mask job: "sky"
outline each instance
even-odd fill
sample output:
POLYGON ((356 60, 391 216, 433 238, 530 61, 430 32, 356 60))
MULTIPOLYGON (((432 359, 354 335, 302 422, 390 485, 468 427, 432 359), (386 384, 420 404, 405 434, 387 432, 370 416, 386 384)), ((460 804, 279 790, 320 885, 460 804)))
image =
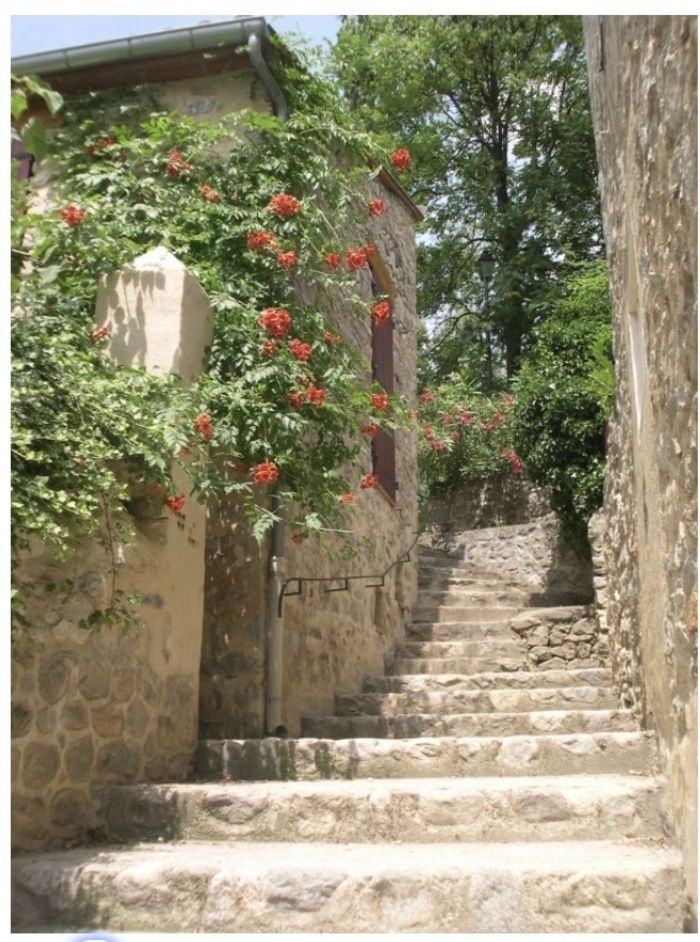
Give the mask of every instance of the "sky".
MULTIPOLYGON (((199 15, 117 15, 113 16, 93 15, 13 15, 11 19, 11 53, 13 57, 113 39, 198 25, 204 22, 218 22, 231 19, 237 14, 209 15, 203 12, 199 15)), ((297 32, 311 40, 314 44, 325 45, 324 39, 333 41, 340 25, 340 17, 336 15, 270 15, 262 14, 278 33, 297 32)))

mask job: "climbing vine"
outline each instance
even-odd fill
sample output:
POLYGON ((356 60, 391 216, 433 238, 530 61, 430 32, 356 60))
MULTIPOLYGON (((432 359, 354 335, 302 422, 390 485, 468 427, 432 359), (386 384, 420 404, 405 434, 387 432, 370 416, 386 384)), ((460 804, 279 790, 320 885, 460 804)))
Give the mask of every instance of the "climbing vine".
MULTIPOLYGON (((167 513, 179 513, 188 501, 238 493, 259 539, 275 520, 265 497, 274 486, 299 538, 342 526, 345 508, 376 482, 365 466, 368 438, 376 426, 392 428, 406 417, 400 401, 359 380, 367 366, 340 335, 330 313, 335 309, 388 326, 391 311, 386 298, 363 299, 356 275, 373 256, 372 221, 384 211, 381 199, 367 202, 366 183, 391 157, 340 113, 330 90, 317 78, 291 70, 285 82, 294 107, 288 122, 253 111, 237 112, 212 125, 162 110, 146 89, 90 94, 63 104, 60 125, 49 131, 34 186, 43 187, 38 201, 14 183, 12 370, 12 523, 15 554, 35 536, 62 555, 86 535, 97 532, 105 514, 124 522, 132 488, 147 483, 167 513), (140 368, 117 365, 106 351, 114 323, 95 329, 94 314, 98 279, 160 244, 169 250, 194 274, 208 296, 214 313, 214 335, 203 376, 185 389, 175 376, 155 376, 140 368), (182 494, 172 485, 172 464, 179 464, 188 472, 192 491, 182 494)), ((393 156, 397 170, 406 170, 408 154, 402 149, 393 156)), ((16 118, 25 110, 17 99, 16 118)))

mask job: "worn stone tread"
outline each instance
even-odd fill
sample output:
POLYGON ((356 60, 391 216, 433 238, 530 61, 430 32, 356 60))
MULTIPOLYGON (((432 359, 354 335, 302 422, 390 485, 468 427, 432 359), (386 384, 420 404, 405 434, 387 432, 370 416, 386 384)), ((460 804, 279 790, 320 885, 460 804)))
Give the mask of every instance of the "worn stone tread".
POLYGON ((426 713, 412 713, 393 715, 368 715, 338 716, 334 715, 306 716, 302 717, 302 736, 341 739, 361 737, 405 738, 447 736, 469 737, 476 736, 516 736, 520 735, 628 731, 638 730, 638 723, 632 711, 627 709, 598 709, 578 710, 564 710, 476 713, 457 713, 441 715, 426 713))
POLYGON ((83 932, 95 927, 112 932, 387 932, 406 931, 451 932, 641 932, 682 931, 682 889, 679 853, 671 848, 648 842, 581 841, 536 843, 405 844, 237 843, 234 852, 223 843, 144 844, 112 849, 83 849, 18 856, 13 865, 13 931, 60 931, 83 932))
POLYGON ((505 605, 506 607, 519 606, 527 607, 531 595, 519 589, 506 589, 496 585, 491 588, 478 588, 463 586, 451 586, 447 589, 432 587, 419 587, 416 605, 417 609, 442 605, 454 605, 458 606, 475 605, 485 605, 490 606, 505 605))
POLYGON ((474 621, 487 621, 506 620, 521 614, 525 610, 521 607, 502 605, 491 605, 479 603, 472 605, 437 605, 420 607, 416 606, 412 609, 412 618, 414 623, 444 621, 461 621, 467 623, 474 621))
POLYGON ((574 709, 612 709, 618 706, 616 695, 611 688, 588 686, 554 688, 496 688, 488 690, 472 689, 421 689, 404 692, 350 694, 337 694, 335 700, 335 716, 370 715, 389 716, 410 713, 438 713, 523 712, 532 711, 574 709))
POLYGON ((227 775, 246 780, 264 780, 344 778, 403 778, 418 777, 580 774, 646 772, 656 764, 656 746, 653 732, 631 732, 550 734, 467 737, 423 737, 412 739, 353 738, 340 740, 307 738, 298 739, 202 740, 199 745, 197 767, 203 778, 218 778, 227 775))
POLYGON ((605 775, 508 778, 420 779, 276 782, 197 783, 165 785, 103 785, 100 801, 102 823, 112 838, 122 842, 159 839, 362 842, 397 840, 418 842, 445 841, 533 841, 654 836, 661 831, 661 779, 641 776, 605 775))
POLYGON ((466 622, 460 621, 448 621, 413 623, 407 626, 406 637, 407 642, 420 641, 428 642, 433 641, 479 641, 491 639, 500 639, 517 640, 518 636, 511 631, 508 618, 503 620, 466 622))
POLYGON ((584 685, 609 687, 612 682, 612 674, 608 669, 596 668, 545 670, 539 671, 525 670, 509 673, 489 671, 466 673, 455 673, 451 672, 427 674, 383 675, 370 675, 365 677, 363 686, 364 692, 398 692, 419 690, 470 689, 516 688, 520 689, 549 687, 556 688, 584 685))
MULTIPOLYGON (((492 672, 506 672, 510 673, 524 671, 529 668, 525 654, 513 656, 493 654, 489 656, 484 655, 477 657, 413 658, 397 658, 390 663, 387 673, 393 675, 439 674, 458 673, 464 674, 492 672)), ((533 673, 538 672, 533 668, 533 673)))
POLYGON ((461 657, 469 657, 474 658, 494 656, 513 657, 519 657, 523 654, 522 643, 516 635, 480 640, 465 639, 444 641, 406 641, 397 645, 395 651, 395 659, 423 659, 461 657))

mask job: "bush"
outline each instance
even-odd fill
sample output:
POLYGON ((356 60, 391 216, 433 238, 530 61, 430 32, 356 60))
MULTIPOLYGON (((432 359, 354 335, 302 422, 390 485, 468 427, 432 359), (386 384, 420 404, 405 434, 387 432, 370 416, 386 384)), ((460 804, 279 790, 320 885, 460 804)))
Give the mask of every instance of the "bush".
POLYGON ((423 491, 432 496, 446 492, 463 482, 480 482, 505 475, 520 475, 522 470, 521 462, 512 445, 512 419, 513 397, 505 393, 501 396, 489 397, 475 390, 466 378, 453 374, 449 381, 437 387, 423 390, 419 398, 420 406, 415 418, 419 421, 419 463, 423 491))
POLYGON ((601 394, 599 375, 605 358, 612 364, 610 341, 611 308, 607 268, 604 263, 595 263, 580 270, 570 278, 566 296, 556 303, 550 316, 537 332, 535 342, 515 381, 514 434, 516 449, 522 455, 528 475, 536 483, 548 486, 552 494, 552 506, 562 520, 565 535, 572 546, 583 555, 588 555, 587 522, 594 511, 601 505, 605 469, 604 428, 609 406, 609 397, 601 394))

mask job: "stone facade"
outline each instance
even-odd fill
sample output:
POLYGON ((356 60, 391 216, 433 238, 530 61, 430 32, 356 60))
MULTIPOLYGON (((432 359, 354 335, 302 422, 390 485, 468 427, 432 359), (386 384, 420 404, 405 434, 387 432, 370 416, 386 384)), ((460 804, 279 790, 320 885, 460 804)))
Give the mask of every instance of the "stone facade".
POLYGON ((617 396, 610 426, 603 551, 607 580, 606 618, 610 634, 613 672, 619 689, 638 709, 646 726, 657 732, 663 769, 668 779, 668 814, 685 855, 689 928, 696 924, 697 828, 697 530, 696 414, 697 402, 697 58, 696 17, 687 16, 584 17, 591 97, 614 310, 617 396))
POLYGON ((490 570, 532 588, 533 596, 546 596, 548 604, 574 604, 591 602, 592 597, 591 566, 567 547, 562 537, 560 525, 556 517, 550 514, 525 524, 458 531, 431 532, 430 544, 472 564, 476 568, 490 570))
MULTIPOLYGON (((264 731, 269 547, 255 543, 235 499, 202 509, 192 499, 177 517, 150 518, 148 495, 133 495, 142 514, 133 545, 118 548, 118 588, 142 592, 145 628, 132 636, 113 630, 83 631, 77 623, 105 600, 113 563, 96 545, 87 546, 66 564, 56 564, 40 550, 25 560, 21 575, 38 586, 30 608, 37 648, 19 648, 13 664, 13 838, 19 848, 84 838, 95 827, 94 796, 105 782, 184 780, 190 773, 198 736, 227 735, 260 736, 264 731), (77 588, 65 602, 54 603, 47 586, 69 578, 77 588)), ((416 590, 416 566, 414 561, 393 570, 384 587, 328 594, 313 586, 285 603, 284 721, 291 733, 298 731, 302 712, 327 707, 336 688, 359 689, 363 673, 383 669, 384 659, 402 633, 416 590)), ((192 335, 192 322, 209 304, 197 285, 172 256, 161 253, 126 279, 113 275, 98 298, 96 324, 112 323, 109 350, 116 359, 158 370, 176 370, 186 380, 198 372, 206 338, 192 335), (138 324, 128 312, 139 311, 138 324)), ((417 525, 416 447, 413 434, 400 431, 396 434, 399 490, 395 505, 378 491, 361 492, 349 518, 359 555, 350 563, 331 558, 332 540, 298 546, 287 537, 288 575, 381 572, 409 546, 417 525)), ((414 217, 400 191, 374 180, 367 198, 382 197, 387 209, 357 245, 372 239, 377 247, 377 263, 388 279, 393 304, 396 390, 415 402, 416 351, 414 217)), ((212 120, 244 106, 271 109, 260 84, 250 70, 154 85, 164 107, 212 120)), ((369 326, 339 308, 330 314, 349 341, 370 358, 369 326)), ((360 290, 371 299, 370 275, 362 272, 360 290)), ((372 470, 368 445, 366 471, 372 470)))
MULTIPOLYGON (((201 699, 201 729, 204 739, 264 735, 266 666, 267 570, 269 563, 269 543, 260 546, 248 535, 235 497, 210 512, 207 557, 207 577, 201 699)), ((359 691, 364 674, 380 671, 403 632, 416 594, 417 569, 414 559, 393 569, 382 588, 365 588, 364 582, 351 582, 349 592, 328 592, 323 584, 304 583, 302 595, 289 597, 284 604, 283 724, 291 736, 299 735, 302 714, 329 711, 336 690, 359 691)), ((350 561, 340 558, 341 543, 331 535, 296 545, 287 531, 285 549, 287 577, 381 574, 412 544, 417 528, 417 462, 415 434, 401 429, 396 432, 396 477, 399 484, 395 504, 379 489, 359 491, 347 517, 357 555, 350 561)), ((392 302, 395 391, 413 404, 416 398, 416 340, 414 219, 401 198, 375 179, 368 187, 366 199, 381 198, 385 204, 384 214, 372 220, 366 231, 357 233, 356 245, 372 241, 377 249, 376 262, 392 302)), ((371 337, 369 322, 346 311, 336 296, 326 316, 368 362, 363 380, 370 385, 371 337)), ((370 272, 365 268, 357 273, 359 292, 368 302, 372 297, 370 272)), ((314 301, 301 279, 296 285, 301 302, 314 301)), ((372 471, 370 445, 366 445, 366 471, 372 471)))
MULTIPOLYGON (((175 516, 164 512, 160 500, 150 501, 147 494, 135 494, 131 503, 137 532, 127 545, 111 527, 103 526, 105 546, 92 542, 61 563, 39 546, 23 558, 16 577, 28 587, 26 614, 33 629, 19 640, 12 665, 12 747, 13 841, 22 847, 82 837, 94 827, 93 790, 99 783, 177 780, 188 776, 197 739, 197 702, 203 597, 205 510, 193 501, 175 516), (114 588, 127 596, 139 592, 143 600, 137 611, 142 625, 128 634, 116 628, 83 629, 79 621, 110 604, 113 578, 114 588)), ((96 321, 114 324, 109 350, 121 362, 139 362, 154 371, 178 370, 184 378, 193 378, 201 369, 205 348, 211 338, 211 313, 207 298, 195 280, 173 256, 161 249, 140 257, 134 264, 104 280, 98 294, 96 321), (189 343, 184 347, 167 342, 170 336, 181 337, 184 317, 189 343), (139 311, 139 319, 122 316, 129 311, 139 311)), ((174 482, 186 491, 185 473, 173 468, 174 482)))

